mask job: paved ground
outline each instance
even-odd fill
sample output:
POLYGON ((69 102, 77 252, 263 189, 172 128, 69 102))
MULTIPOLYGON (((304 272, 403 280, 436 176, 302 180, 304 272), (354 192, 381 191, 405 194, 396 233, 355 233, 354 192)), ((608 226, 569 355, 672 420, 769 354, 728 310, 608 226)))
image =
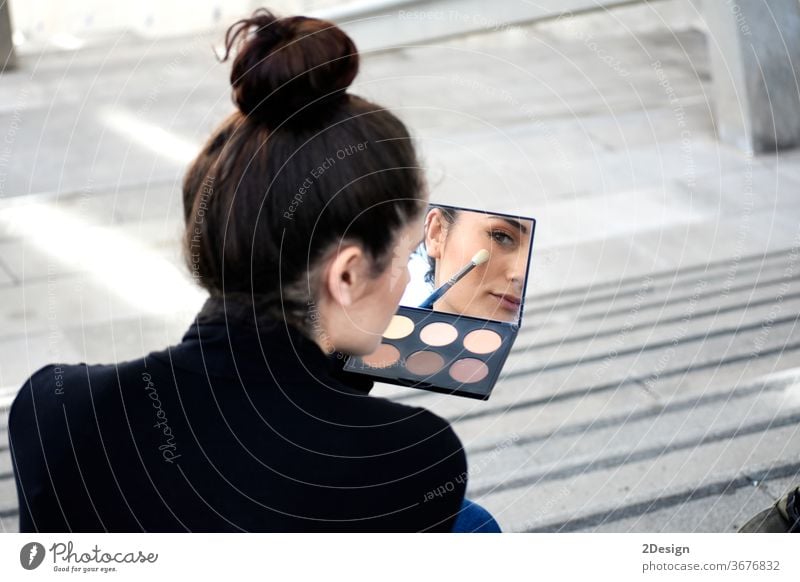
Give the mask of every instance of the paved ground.
MULTIPOLYGON (((439 45, 367 56, 355 90, 396 109, 413 129, 429 167, 434 201, 530 213, 539 220, 525 324, 491 401, 483 403, 387 387, 375 390, 396 399, 425 405, 451 420, 469 452, 471 496, 491 508, 506 529, 520 531, 731 531, 800 478, 800 342, 796 327, 800 296, 800 152, 751 157, 716 142, 707 95, 709 81, 702 33, 659 30, 635 36, 594 36, 562 26, 540 26, 460 39, 439 45)), ((217 65, 206 48, 219 36, 151 42, 126 36, 72 52, 22 56, 22 68, 0 82, 0 87, 0 308, 0 530, 16 530, 17 512, 5 431, 7 406, 15 390, 32 371, 52 360, 110 362, 131 358, 177 341, 203 299, 178 267, 179 186, 183 168, 200 141, 230 108, 225 66, 217 65)))

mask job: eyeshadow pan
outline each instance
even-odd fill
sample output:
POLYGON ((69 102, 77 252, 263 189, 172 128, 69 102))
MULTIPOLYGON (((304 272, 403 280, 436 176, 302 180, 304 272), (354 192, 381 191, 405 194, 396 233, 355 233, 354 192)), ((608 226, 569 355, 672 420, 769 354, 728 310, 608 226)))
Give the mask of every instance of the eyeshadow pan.
POLYGON ((444 346, 453 342, 458 336, 458 332, 456 328, 450 324, 445 322, 434 322, 425 326, 420 333, 420 339, 427 344, 431 346, 444 346))
POLYGON ((487 354, 493 352, 499 348, 502 342, 501 336, 494 331, 487 329, 476 329, 466 335, 464 339, 464 347, 471 352, 479 354, 487 354))
POLYGON ((406 364, 406 368, 412 373, 423 376, 429 376, 436 373, 444 367, 444 358, 438 353, 423 350, 415 353, 408 357, 406 364))
POLYGON ((489 372, 488 367, 480 360, 473 358, 464 358, 457 361, 450 367, 449 372, 450 376, 457 381, 463 383, 473 383, 478 382, 485 378, 489 372))
POLYGON ((394 315, 383 335, 386 339, 400 339, 409 335, 414 329, 414 322, 408 317, 400 315, 394 315))
POLYGON ((400 351, 395 347, 389 344, 381 343, 375 351, 368 355, 362 357, 362 361, 367 365, 374 368, 383 368, 391 366, 400 359, 400 351))

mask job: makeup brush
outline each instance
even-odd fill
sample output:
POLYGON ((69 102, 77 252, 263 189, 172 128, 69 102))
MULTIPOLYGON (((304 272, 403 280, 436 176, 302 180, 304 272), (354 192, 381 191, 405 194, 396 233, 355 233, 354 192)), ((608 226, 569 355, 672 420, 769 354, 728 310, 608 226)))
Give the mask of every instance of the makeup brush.
POLYGON ((452 286, 464 277, 473 269, 477 266, 486 262, 489 258, 489 250, 482 249, 473 256, 472 260, 449 279, 432 293, 428 297, 419 307, 429 309, 433 307, 434 303, 440 299, 452 286))

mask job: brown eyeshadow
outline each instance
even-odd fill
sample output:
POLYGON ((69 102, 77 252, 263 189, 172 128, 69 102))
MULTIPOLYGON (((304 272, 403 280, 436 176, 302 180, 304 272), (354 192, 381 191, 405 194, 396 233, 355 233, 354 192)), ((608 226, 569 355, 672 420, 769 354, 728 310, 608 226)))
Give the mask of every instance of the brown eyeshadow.
POLYGON ((375 351, 368 355, 362 357, 362 361, 368 366, 375 368, 383 368, 388 367, 396 363, 400 358, 400 353, 398 349, 390 344, 382 343, 375 351))
POLYGON ((489 370, 485 363, 480 360, 473 358, 463 358, 453 363, 449 370, 450 376, 455 380, 461 383, 474 383, 482 380, 488 375, 489 370))
POLYGON ((482 354, 490 353, 498 349, 502 343, 502 337, 494 331, 487 329, 476 329, 466 335, 463 343, 465 348, 473 353, 482 354))
POLYGON ((428 376, 436 373, 444 367, 444 358, 437 353, 423 350, 415 353, 408 357, 406 364, 406 368, 411 372, 417 375, 428 376))

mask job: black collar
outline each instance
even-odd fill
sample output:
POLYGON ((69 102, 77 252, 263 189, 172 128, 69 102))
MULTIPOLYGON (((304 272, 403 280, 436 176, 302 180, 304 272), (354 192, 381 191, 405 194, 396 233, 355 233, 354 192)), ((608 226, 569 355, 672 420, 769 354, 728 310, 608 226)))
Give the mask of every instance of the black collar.
MULTIPOLYGON (((249 300, 249 295, 242 293, 228 293, 224 295, 211 295, 205 302, 197 316, 196 321, 201 324, 227 324, 241 328, 253 330, 259 329, 270 330, 277 325, 286 323, 273 318, 258 314, 254 303, 249 300)), ((286 332, 291 333, 292 329, 286 332)))
POLYGON ((346 373, 341 370, 347 357, 337 353, 327 354, 313 341, 296 328, 283 321, 258 315, 252 304, 246 303, 233 294, 209 297, 178 345, 167 349, 170 364, 207 375, 230 377, 252 376, 263 377, 267 374, 280 382, 294 381, 319 383, 364 393, 369 392, 373 384, 368 378, 346 373))

